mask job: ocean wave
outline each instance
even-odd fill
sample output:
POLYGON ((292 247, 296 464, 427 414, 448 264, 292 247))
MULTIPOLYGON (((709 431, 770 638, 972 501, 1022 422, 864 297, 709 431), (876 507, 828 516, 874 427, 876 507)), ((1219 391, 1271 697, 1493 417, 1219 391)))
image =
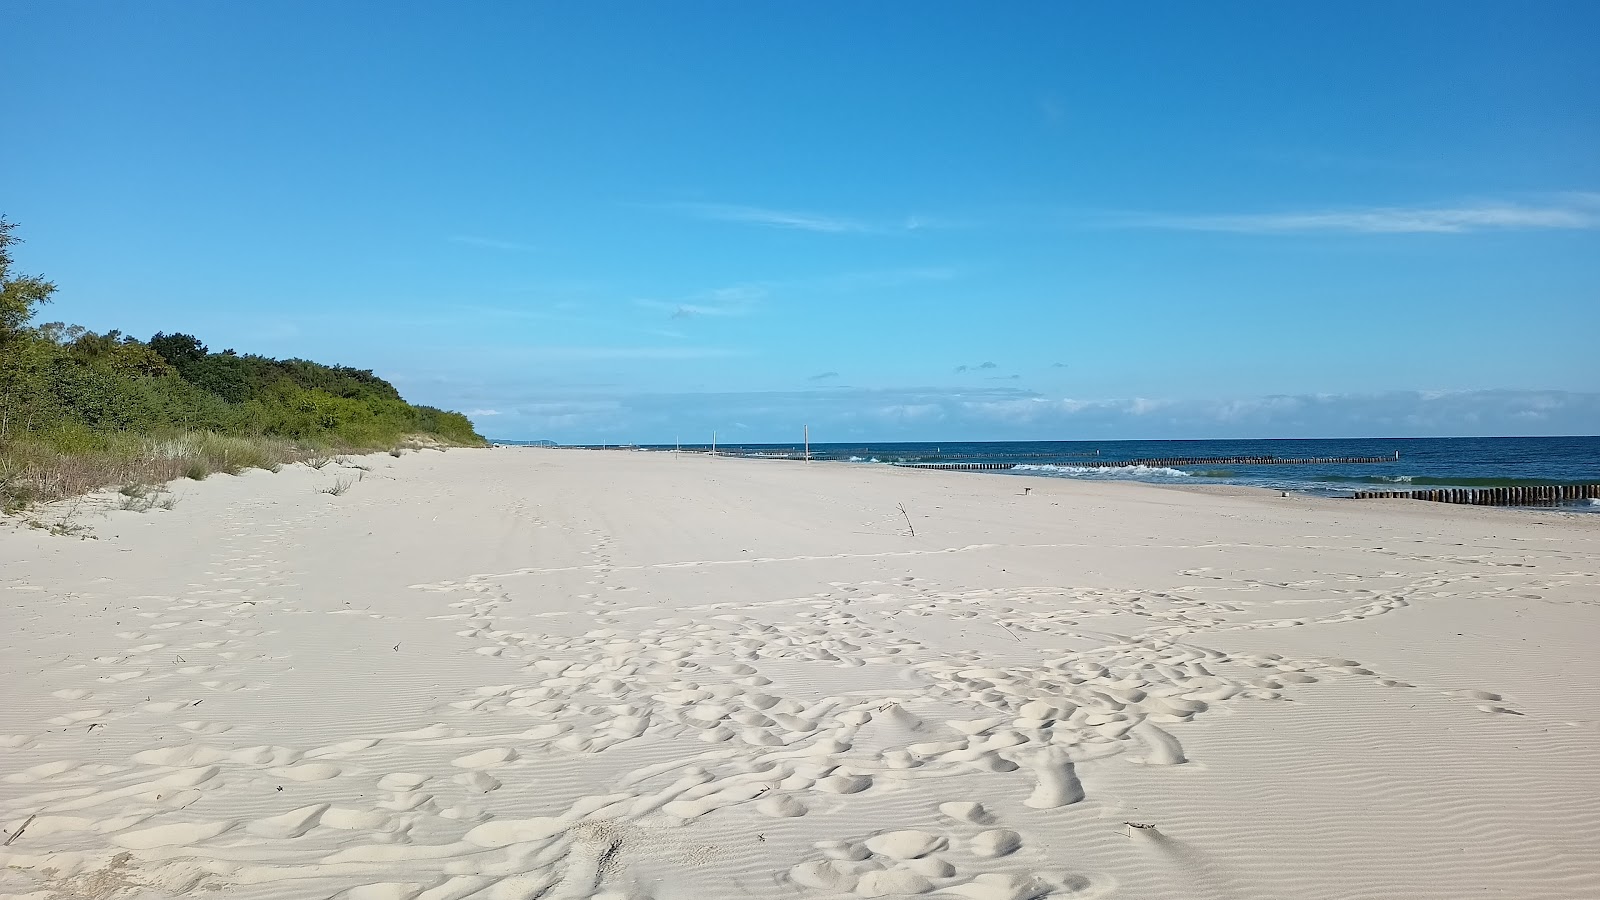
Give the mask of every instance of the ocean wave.
POLYGON ((1136 465, 1097 467, 1041 464, 1014 465, 1010 472, 1061 477, 1077 477, 1119 479, 1153 477, 1189 478, 1192 474, 1173 468, 1136 465))
POLYGON ((1538 478, 1423 476, 1401 475, 1375 476, 1321 475, 1312 477, 1308 480, 1344 483, 1380 484, 1401 484, 1462 487, 1513 487, 1582 484, 1588 482, 1545 479, 1538 478))

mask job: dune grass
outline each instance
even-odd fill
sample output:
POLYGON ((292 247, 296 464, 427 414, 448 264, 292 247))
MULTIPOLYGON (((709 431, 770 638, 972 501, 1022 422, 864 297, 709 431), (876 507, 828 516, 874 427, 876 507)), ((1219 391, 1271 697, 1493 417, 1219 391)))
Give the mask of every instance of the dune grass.
POLYGON ((137 504, 142 495, 158 492, 160 486, 179 479, 202 480, 216 473, 238 474, 250 468, 276 471, 284 465, 300 462, 323 463, 336 453, 381 452, 389 447, 338 447, 266 436, 230 435, 206 431, 177 432, 161 436, 69 428, 0 439, 0 511, 14 514, 37 504, 61 500, 116 486, 137 504))

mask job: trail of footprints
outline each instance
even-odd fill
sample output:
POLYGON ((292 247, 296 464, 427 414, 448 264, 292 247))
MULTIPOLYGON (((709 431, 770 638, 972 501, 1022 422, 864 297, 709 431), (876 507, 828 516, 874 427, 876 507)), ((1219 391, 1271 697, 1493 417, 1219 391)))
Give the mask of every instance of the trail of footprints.
POLYGON ((784 877, 790 884, 832 894, 853 894, 864 897, 905 896, 933 891, 983 900, 1029 900, 1050 895, 1086 894, 1095 884, 1084 876, 1049 870, 1018 869, 995 871, 997 861, 1020 851, 1024 842, 1018 831, 993 827, 996 818, 976 801, 950 801, 938 805, 938 830, 908 829, 883 832, 851 839, 817 842, 813 857, 790 868, 784 877))
MULTIPOLYGON (((207 721, 196 710, 203 691, 271 690, 250 675, 272 659, 251 650, 261 619, 296 611, 274 595, 286 584, 263 547, 232 549, 185 598, 128 597, 146 623, 116 634, 128 645, 82 662, 95 686, 56 691, 65 708, 48 726, 89 728, 120 716, 155 715, 169 723, 174 741, 117 761, 46 760, 7 774, 0 810, 8 834, 33 815, 25 836, 0 852, 8 870, 32 873, 40 899, 92 877, 180 893, 201 885, 264 885, 264 896, 330 896, 362 900, 512 900, 540 897, 651 897, 650 884, 629 874, 630 857, 676 846, 679 861, 714 858, 717 847, 661 836, 718 817, 751 817, 777 836, 784 821, 811 815, 849 817, 852 801, 882 793, 927 795, 923 819, 798 849, 775 881, 820 896, 901 896, 934 892, 983 900, 1098 894, 1110 884, 1030 852, 1027 822, 1005 823, 970 797, 1014 796, 1038 815, 1067 815, 1086 795, 1077 768, 1104 759, 1145 766, 1183 765, 1182 724, 1244 703, 1277 700, 1305 683, 1358 678, 1389 689, 1413 687, 1349 660, 1230 655, 1190 641, 1209 632, 1355 620, 1403 608, 1414 596, 1437 596, 1461 575, 1401 576, 1385 591, 1274 584, 1200 570, 1185 573, 1197 586, 1142 592, 1052 587, 947 591, 909 579, 836 585, 813 597, 687 607, 679 617, 627 605, 612 590, 609 540, 595 532, 592 614, 525 614, 491 576, 413 586, 446 598, 435 619, 506 678, 439 704, 436 725, 305 748, 225 745, 228 726, 207 721), (548 788, 552 762, 610 754, 630 761, 604 793, 569 797, 534 817, 530 788, 548 788), (931 647, 904 624, 937 616, 1018 639, 1014 653, 931 647), (1320 600, 1313 616, 1264 617, 1261 610, 1298 590, 1320 600), (149 692, 135 712, 114 712, 130 693, 149 692)), ((1484 712, 1515 712, 1499 695, 1456 692, 1484 712)), ((0 747, 25 752, 36 736, 0 735, 0 747)))

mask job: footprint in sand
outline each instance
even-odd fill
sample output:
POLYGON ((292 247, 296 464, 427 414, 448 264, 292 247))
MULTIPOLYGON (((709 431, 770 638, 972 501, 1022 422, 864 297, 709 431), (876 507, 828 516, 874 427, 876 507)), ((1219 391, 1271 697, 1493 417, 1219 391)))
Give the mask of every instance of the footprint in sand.
POLYGON ((490 748, 453 759, 452 764, 459 767, 473 769, 491 768, 504 765, 517 759, 518 755, 514 750, 507 748, 490 748))
POLYGON ((453 776, 452 781, 465 787, 470 791, 477 794, 484 794, 492 792, 501 786, 501 782, 491 776, 481 772, 474 771, 453 776))
POLYGON ((149 850, 164 847, 192 845, 220 835, 234 826, 233 820, 207 823, 174 823, 137 831, 126 832, 112 836, 111 841, 118 846, 133 850, 149 850))
POLYGON ((212 723, 192 720, 176 724, 178 727, 193 734, 212 736, 222 734, 232 730, 233 726, 220 723, 212 723))
MULTIPOLYGON (((814 845, 823 858, 797 864, 787 871, 785 879, 796 885, 836 894, 852 894, 862 897, 907 896, 935 891, 980 900, 1033 900, 1060 893, 1074 893, 1090 885, 1083 876, 1025 871, 982 871, 1002 857, 1008 857, 1021 849, 1022 839, 1016 832, 1000 829, 982 832, 967 843, 967 850, 977 864, 968 864, 958 842, 943 834, 910 829, 881 833, 863 840, 823 841, 814 845)), ((971 813, 966 804, 948 804, 957 812, 971 813)))
POLYGON ((387 774, 378 779, 377 785, 384 790, 401 792, 414 790, 429 780, 430 776, 420 774, 400 772, 387 774))
POLYGON ((309 750, 303 755, 307 758, 336 758, 351 755, 372 748, 380 743, 380 739, 353 739, 309 750))
POLYGON ((92 719, 99 719, 111 711, 105 708, 82 710, 56 716, 49 720, 50 724, 61 726, 68 726, 92 719))
POLYGON ((275 839, 290 839, 299 837, 314 828, 323 812, 331 805, 324 803, 301 807, 279 815, 255 820, 246 825, 246 831, 253 835, 275 839))
POLYGON ((968 846, 973 855, 985 858, 995 858, 1009 855, 1017 851, 1022 845, 1021 837, 1017 832, 1005 829, 994 829, 979 833, 969 841, 968 846))
POLYGON ((343 773, 341 767, 327 763, 309 763, 302 765, 269 769, 270 773, 276 776, 299 782, 311 782, 327 780, 338 776, 343 773))
POLYGON ((39 764, 3 777, 6 782, 26 784, 49 780, 55 780, 71 773, 80 766, 79 762, 72 760, 62 760, 39 764))

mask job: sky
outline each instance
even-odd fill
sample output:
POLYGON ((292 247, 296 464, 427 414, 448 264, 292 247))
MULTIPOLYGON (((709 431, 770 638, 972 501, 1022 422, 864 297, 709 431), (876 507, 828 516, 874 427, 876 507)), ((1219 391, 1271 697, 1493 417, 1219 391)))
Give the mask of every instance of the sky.
POLYGON ((815 441, 1099 439, 1600 433, 1600 5, 1592 2, 1102 3, 367 3, 7 2, 0 68, 0 212, 19 225, 18 269, 51 277, 60 289, 44 318, 133 333, 192 332, 212 347, 372 368, 414 401, 466 411, 489 437, 570 442, 796 441, 807 424, 815 441))

